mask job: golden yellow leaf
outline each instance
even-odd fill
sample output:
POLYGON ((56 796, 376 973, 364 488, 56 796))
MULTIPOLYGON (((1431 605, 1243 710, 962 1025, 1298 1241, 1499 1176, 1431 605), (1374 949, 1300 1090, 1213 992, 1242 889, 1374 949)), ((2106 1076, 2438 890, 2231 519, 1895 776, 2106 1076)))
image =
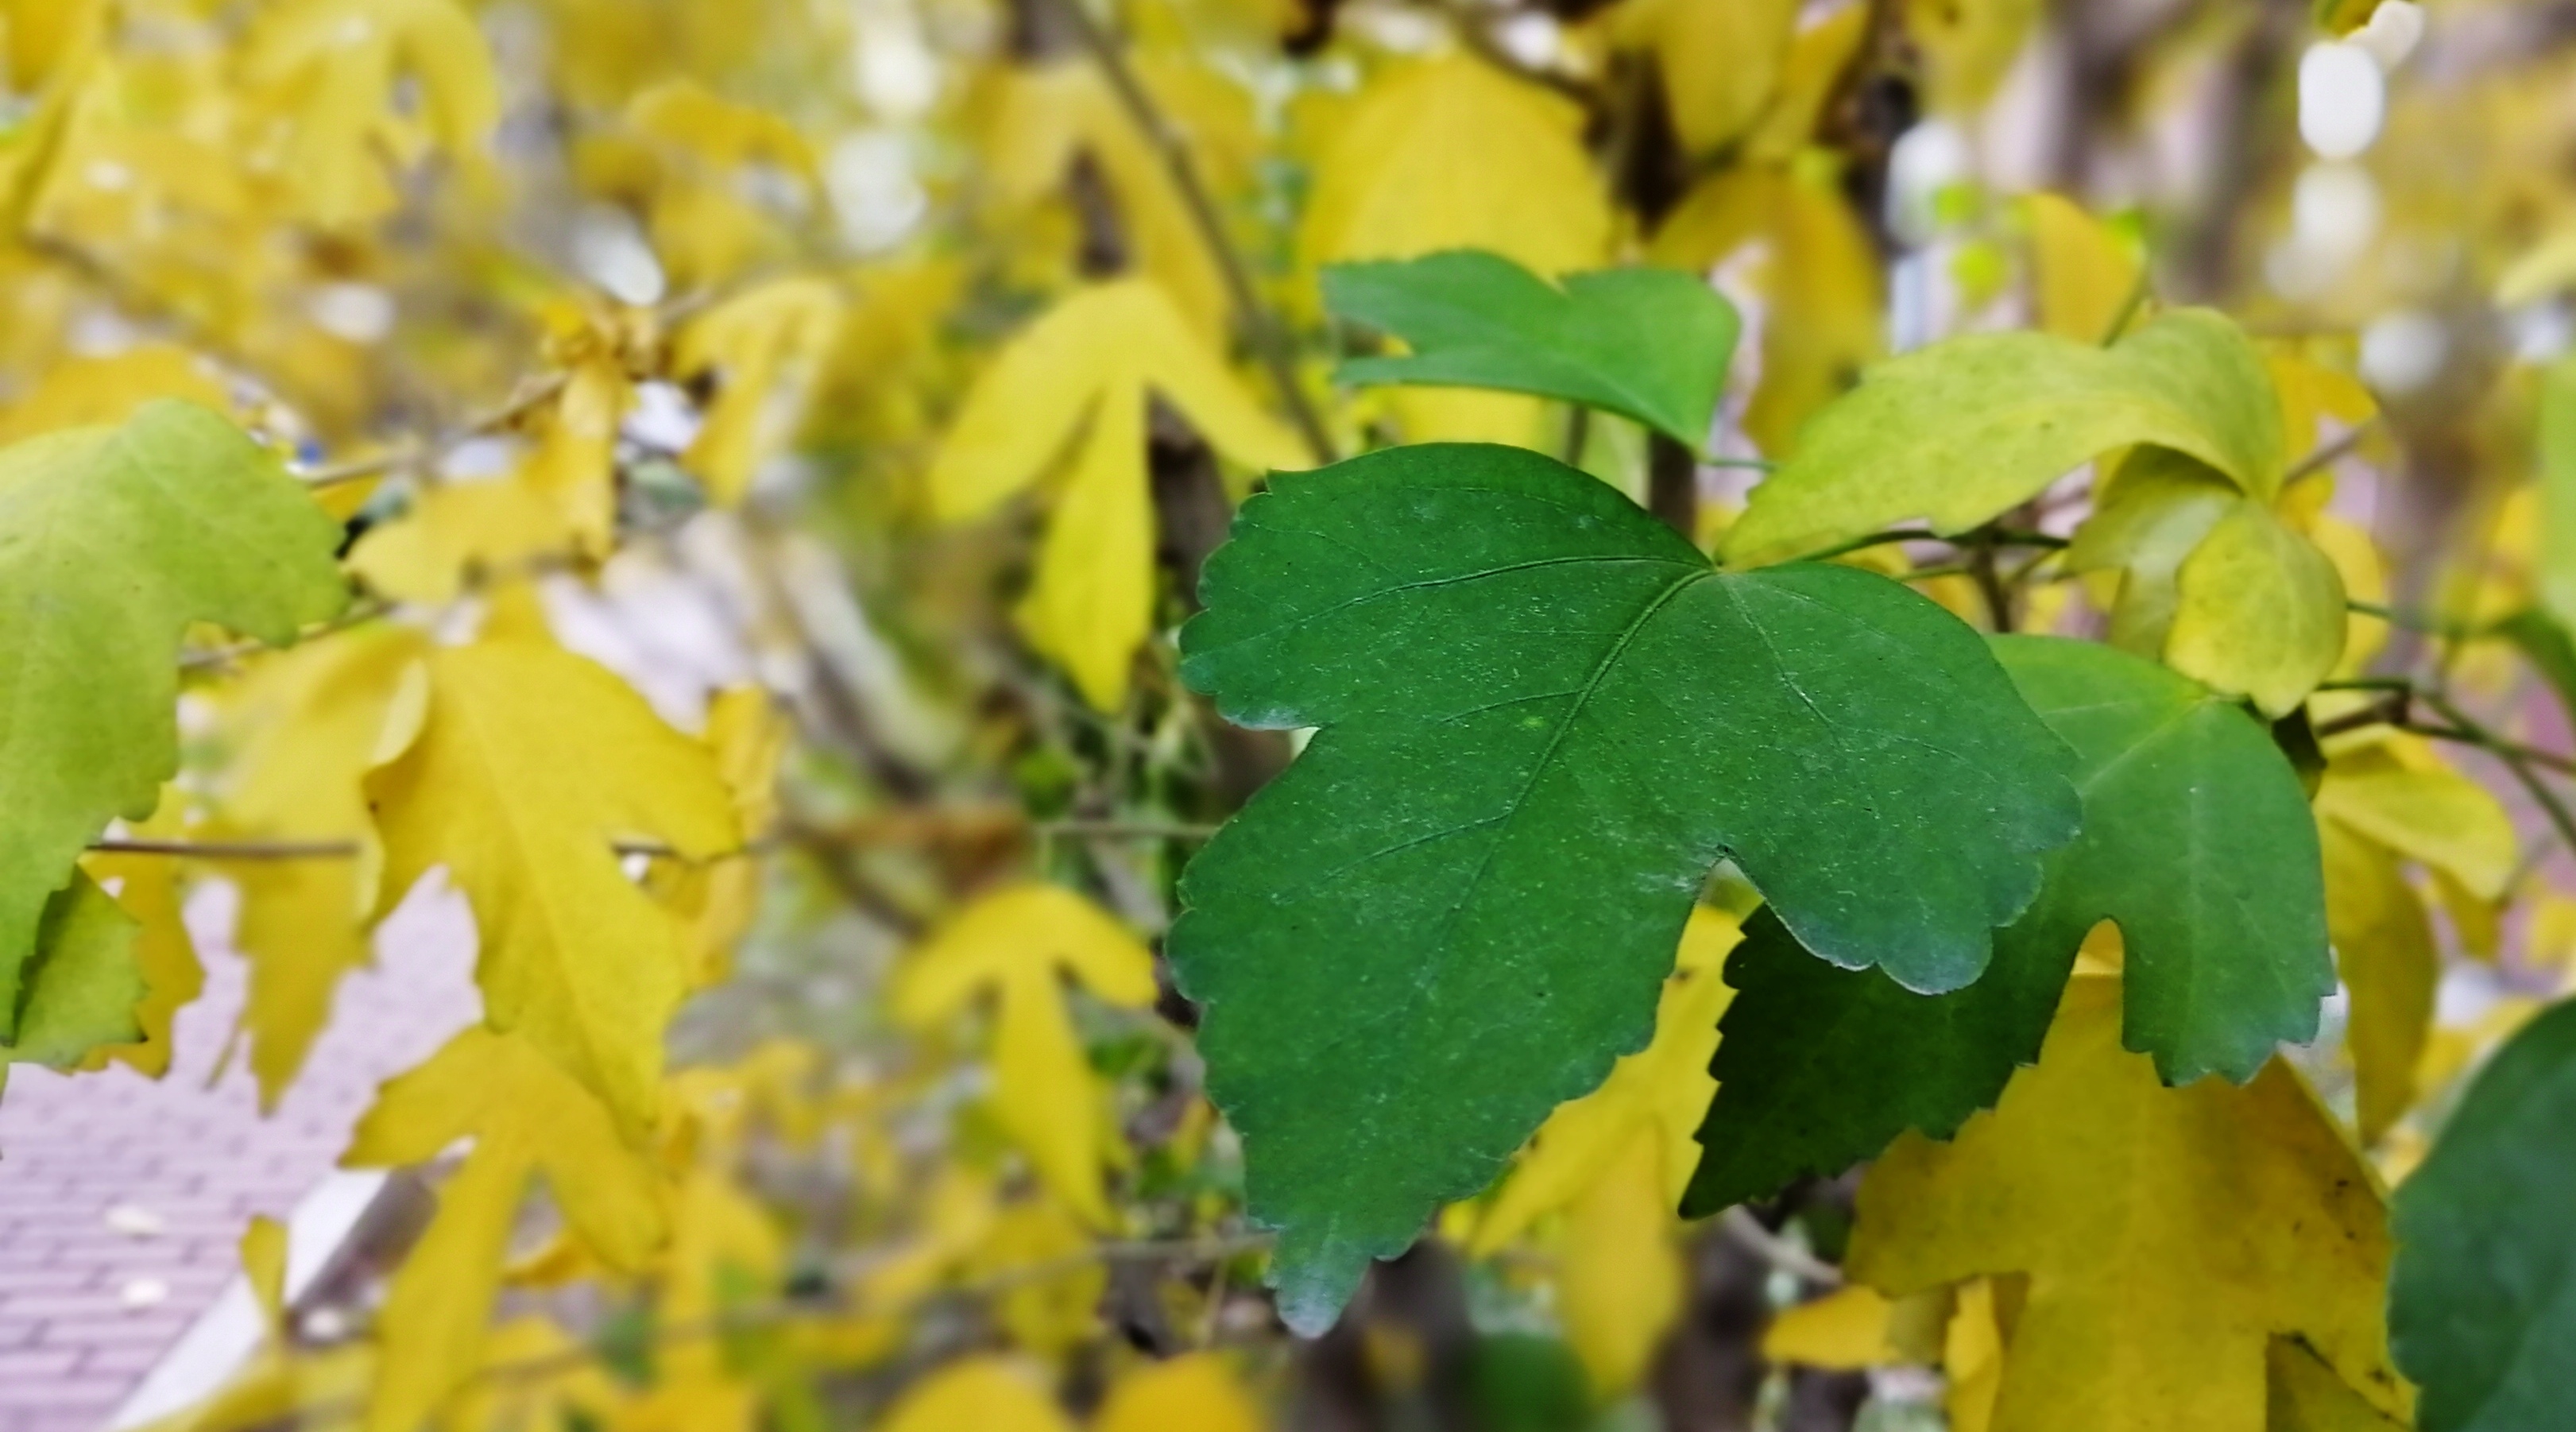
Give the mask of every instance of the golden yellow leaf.
MULTIPOLYGON (((1026 207, 1062 194, 1069 169, 1081 157, 1098 166, 1116 205, 1120 239, 1130 248, 1131 267, 1161 283, 1204 341, 1222 342, 1231 306, 1222 274, 1172 178, 1161 149, 1139 131, 1095 65, 1078 59, 1008 71, 996 81, 998 90, 982 140, 997 195, 1007 206, 1026 207)), ((1261 148, 1250 96, 1239 84, 1197 62, 1186 49, 1155 49, 1137 58, 1138 78, 1199 166, 1201 179, 1222 194, 1237 188, 1261 148)))
POLYGON ((1570 102, 1467 55, 1393 65, 1373 77, 1326 137, 1316 161, 1315 186, 1298 233, 1298 252, 1306 270, 1337 261, 1410 258, 1459 246, 1489 248, 1544 276, 1599 266, 1607 259, 1613 221, 1603 186, 1580 142, 1582 116, 1570 102))
POLYGON ((434 1158, 460 1138, 472 1136, 474 1147, 440 1191, 438 1212, 397 1273, 375 1327, 384 1365, 366 1406, 368 1432, 410 1432, 482 1362, 487 1323, 508 1244, 531 1175, 542 1175, 553 1202, 596 1253, 614 1267, 638 1270, 664 1236, 662 1195, 652 1168, 622 1138, 611 1110, 525 1038, 478 1026, 458 1034, 426 1063, 386 1083, 355 1131, 343 1163, 357 1167, 410 1165, 434 1158))
POLYGON ((516 473, 497 478, 441 482, 417 492, 406 514, 367 530, 350 553, 348 566, 373 592, 396 601, 443 605, 456 600, 470 578, 522 573, 541 557, 570 556, 577 540, 564 504, 516 473))
POLYGON ((1699 1158, 1695 1135, 1716 1087, 1706 1070, 1717 1043, 1717 1023, 1732 993, 1719 978, 1723 959, 1739 935, 1732 917, 1703 906, 1693 911, 1659 1004, 1655 1033, 1647 1049, 1619 1060, 1599 1090, 1558 1107, 1541 1129, 1476 1228, 1469 1250, 1480 1257, 1494 1253, 1553 1210, 1566 1213, 1558 1244, 1558 1292, 1568 1337, 1598 1392, 1607 1397, 1635 1384, 1680 1307, 1684 1276, 1673 1238, 1677 1202, 1699 1158))
POLYGON ((1115 1381, 1092 1425, 1093 1432, 1263 1432, 1266 1421, 1226 1360, 1215 1353, 1198 1352, 1140 1366, 1115 1381))
POLYGON ((347 228, 376 218, 393 208, 396 196, 387 160, 406 165, 433 145, 463 163, 476 160, 499 115, 499 96, 488 49, 474 18, 451 0, 292 0, 264 12, 251 42, 245 77, 275 106, 283 130, 270 162, 302 196, 305 215, 325 228, 347 228), (418 82, 416 105, 397 98, 397 85, 406 79, 418 82))
POLYGON ((1033 1374, 1012 1360, 993 1355, 962 1359, 922 1379, 895 1403, 882 1424, 882 1432, 1043 1432, 1073 1432, 1073 1424, 1041 1388, 1033 1374))
MULTIPOLYGON (((375 623, 258 660, 220 693, 218 734, 232 752, 215 795, 210 837, 278 841, 372 841, 375 832, 361 784, 383 736, 403 675, 427 648, 422 635, 408 628, 375 623)), ((264 1108, 273 1110, 328 1017, 340 977, 369 958, 365 860, 300 859, 235 863, 224 872, 241 895, 233 941, 251 964, 241 1021, 264 1108)))
MULTIPOLYGON (((2388 600, 2385 564, 2375 543, 2359 526, 2321 512, 2307 521, 2307 537, 2332 561, 2345 588, 2348 602, 2364 602, 2384 607, 2388 600)), ((2339 677, 2363 673, 2385 645, 2389 629, 2385 620, 2359 611, 2350 611, 2347 618, 2344 649, 2333 674, 2339 677)))
POLYGON ((2398 1421, 2349 1386, 2311 1350, 2295 1338, 2275 1337, 2268 1351, 2269 1395, 2266 1432, 2403 1432, 2411 1423, 2398 1421))
POLYGON ((1655 1128, 1639 1123, 1589 1171, 1592 1176, 1566 1208, 1564 1225, 1557 1243, 1556 1294, 1567 1340, 1584 1367, 1595 1394, 1606 1401, 1640 1381, 1682 1305, 1686 1275, 1672 1237, 1674 1201, 1666 1192, 1666 1160, 1655 1128))
POLYGON ((1661 992, 1654 1034, 1647 1049, 1620 1059, 1599 1089, 1552 1112, 1478 1224, 1468 1251, 1487 1257, 1527 1231, 1538 1219, 1573 1202, 1639 1128, 1652 1130, 1657 1140, 1661 1203, 1675 1208, 1700 1158, 1696 1136, 1716 1087, 1707 1071, 1718 1042, 1717 1025, 1733 992, 1719 978, 1724 958, 1740 937, 1733 917, 1704 905, 1693 910, 1676 954, 1676 968, 1661 992))
POLYGON ((72 357, 46 369, 33 388, 11 405, 0 419, 0 445, 65 427, 121 423, 143 405, 156 398, 181 398, 223 413, 231 408, 230 396, 219 373, 199 355, 169 343, 144 343, 109 357, 72 357))
POLYGON ((1042 1198, 1010 1206, 1000 1213, 964 1267, 968 1278, 1005 1282, 995 1315, 1015 1347, 1046 1359, 1064 1356, 1099 1331, 1097 1310, 1108 1283, 1106 1264, 1084 1256, 1094 1241, 1086 1227, 1055 1200, 1042 1198))
POLYGON ((2022 1298, 2018 1289, 2025 1280, 2015 1277, 2009 1280, 1975 1279, 1959 1285, 1955 1310, 1945 1330, 1942 1361, 1946 1382, 1943 1405, 1950 1432, 1989 1432, 2003 1375, 2004 1313, 2017 1317, 2022 1298), (2000 1296, 2000 1285, 2008 1282, 2016 1291, 2009 1297, 2000 1296))
POLYGON ((2135 295, 2142 271, 2141 258, 2103 223, 2072 201, 2054 193, 2038 192, 2020 201, 2029 230, 2035 269, 2040 325, 2045 331, 2079 342, 2098 344, 2111 337, 2111 328, 2135 295))
POLYGON ((386 853, 379 912, 389 910, 430 867, 442 865, 473 907, 481 939, 477 975, 494 1028, 517 1031, 603 1098, 628 1128, 648 1124, 656 1106, 664 1027, 681 994, 687 954, 683 926, 625 877, 612 841, 660 840, 685 857, 702 860, 739 845, 732 802, 707 748, 666 727, 634 691, 594 662, 533 642, 503 641, 437 651, 426 660, 427 690, 415 735, 365 779, 386 853))
POLYGON ((1944 115, 1966 115, 1986 104, 2014 64, 2045 8, 2040 0, 1904 0, 1902 25, 1908 38, 1921 51, 1929 110, 1944 115))
POLYGON ((1855 1370, 1895 1362, 1890 1325, 1895 1304, 1872 1288, 1853 1284, 1779 1313, 1764 1331, 1760 1346, 1765 1359, 1837 1370, 1855 1370))
MULTIPOLYGON (((683 1174, 669 1215, 670 1237, 661 1262, 656 1314, 670 1326, 706 1327, 740 1311, 741 1289, 755 1290, 753 1296, 765 1299, 782 1278, 786 1247, 767 1211, 721 1167, 703 1161, 683 1174)), ((722 1341, 700 1338, 673 1344, 657 1351, 657 1382, 725 1384, 730 1380, 722 1341)))
POLYGON ((2177 600, 2163 652, 2166 663, 2222 692, 2244 695, 2275 718, 2297 706, 2330 674, 2341 655, 2346 627, 2346 598, 2339 574, 2328 557, 2254 498, 2235 499, 2180 564, 2175 585, 2177 600))
POLYGON ((1675 134, 1692 154, 1706 154, 1739 137, 1763 116, 1776 95, 1801 7, 1797 0, 1733 0, 1723 4, 1704 0, 1627 0, 1609 18, 1618 42, 1653 52, 1675 134))
POLYGON ((616 513, 614 454, 621 419, 632 401, 632 386, 612 354, 587 351, 567 372, 563 387, 543 419, 535 449, 519 479, 555 505, 572 553, 594 560, 605 557, 612 548, 616 513))
POLYGON ((535 1432, 615 1421, 629 1400, 626 1392, 595 1358, 584 1358, 585 1348, 553 1322, 539 1315, 512 1318, 492 1330, 485 1347, 486 1375, 471 1382, 443 1408, 435 1424, 440 1432, 501 1432, 502 1428, 535 1432), (545 1369, 540 1375, 527 1375, 530 1367, 545 1369))
POLYGON ((673 78, 644 89, 625 107, 626 133, 577 148, 577 163, 595 186, 626 197, 643 211, 652 245, 671 285, 695 290, 732 280, 765 257, 791 255, 791 236, 776 213, 750 198, 752 175, 775 176, 793 185, 798 198, 810 203, 821 188, 814 157, 802 133, 780 115, 718 96, 693 78, 673 78))
POLYGON ((1858 1281, 1899 1296, 1972 1276, 2027 1273, 2030 1291, 2010 1337, 1992 1423, 1997 1432, 2068 1428, 2261 1432, 2265 1414, 2265 1350, 2274 1335, 2299 1335, 2382 1408, 2403 1413, 2410 1396, 2389 1362, 2381 1304, 2391 1246, 2376 1180, 2297 1075, 2276 1058, 2244 1089, 2214 1078, 2177 1090, 2159 1084, 2149 1060, 2121 1048, 2118 981, 2080 976, 2071 983, 2036 1067, 2015 1074, 1997 1109, 1976 1115, 1947 1146, 1904 1134, 1867 1174, 1847 1268, 1858 1281))
POLYGON ((1068 975, 1105 1002, 1142 1009, 1157 997, 1150 954, 1123 927, 1096 906, 1060 886, 1032 883, 1009 887, 983 897, 941 927, 907 961, 897 979, 892 1004, 897 1017, 917 1030, 950 1018, 988 993, 998 1006, 994 1043, 995 1112, 1047 1186, 1090 1226, 1104 1229, 1115 1222, 1101 1184, 1101 1166, 1125 1149, 1063 1004, 1060 980, 1068 975))
POLYGON ((1112 712, 1124 703, 1130 661, 1152 625, 1154 516, 1146 473, 1145 401, 1149 392, 1173 404, 1223 456, 1254 469, 1298 466, 1303 450, 1288 431, 1264 413, 1152 280, 1132 279, 1086 288, 1066 298, 1013 340, 978 380, 934 461, 927 485, 934 517, 950 522, 978 518, 1038 481, 1079 432, 1081 440, 1038 557, 1038 571, 1020 617, 1035 646, 1065 666, 1087 700, 1112 712))
POLYGON ((2323 855, 2329 931, 2351 1002, 2347 1040, 2356 1072, 2358 1131, 2364 1145, 2374 1144, 2416 1100, 2415 1074, 2431 1029, 2440 967, 2434 934, 2419 897, 2406 882, 2390 852, 2321 812, 2319 826, 2323 855))
POLYGON ((1883 282, 1872 242, 1839 190, 1832 158, 1820 151, 1805 151, 1784 167, 1741 167, 1720 172, 1694 189, 1657 232, 1648 253, 1654 262, 1704 271, 1758 245, 1761 260, 1749 277, 1764 306, 1758 318, 1761 377, 1743 421, 1744 431, 1770 455, 1785 454, 1807 415, 1857 382, 1861 370, 1884 350, 1883 282))
POLYGON ((682 328, 675 341, 674 368, 683 377, 714 380, 717 395, 683 461, 705 483, 711 501, 720 506, 739 505, 762 466, 792 441, 835 340, 846 305, 837 287, 824 279, 798 278, 767 283, 717 305, 682 328))

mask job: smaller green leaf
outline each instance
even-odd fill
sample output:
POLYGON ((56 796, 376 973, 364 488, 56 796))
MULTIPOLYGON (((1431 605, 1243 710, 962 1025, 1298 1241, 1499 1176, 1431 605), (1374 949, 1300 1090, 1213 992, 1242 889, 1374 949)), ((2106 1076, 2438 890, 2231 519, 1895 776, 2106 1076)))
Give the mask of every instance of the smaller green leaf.
POLYGON ((1664 269, 1632 268, 1573 274, 1559 288, 1493 252, 1458 249, 1408 261, 1327 265, 1322 278, 1327 305, 1335 315, 1397 335, 1414 349, 1410 355, 1346 360, 1336 376, 1351 384, 1406 384, 1495 388, 1561 399, 1628 416, 1697 450, 1703 449, 1740 327, 1733 305, 1694 275, 1664 269))
POLYGON ((2075 842, 2048 857, 2045 886, 2028 912, 1996 936, 1992 961, 1976 984, 1934 996, 1911 993, 1878 969, 1842 970, 1810 956, 1767 910, 1751 919, 1725 973, 1736 990, 1710 1071, 1720 1083, 1699 1136, 1705 1151, 1682 1206, 1693 1217, 1772 1192, 1801 1174, 1833 1174, 1874 1154, 1908 1127, 1940 1140, 1999 1097, 2015 1066, 2035 1059, 2082 941, 2101 920, 2116 922, 2126 945, 2125 1045, 2150 1055, 2169 1084, 2219 1072, 2241 1081, 2254 1073, 2279 1040, 2313 1038, 2320 1000, 2332 988, 2318 842, 2303 785, 2264 727, 2238 706, 2157 665, 2101 645, 2053 638, 1995 637, 1992 646, 2032 709, 2076 751, 2085 822, 2075 842))
POLYGON ((2564 1001, 2545 1012, 2514 1036, 2476 1079, 2424 1162, 2396 1192, 2392 1218, 2397 1247, 2390 1290, 2390 1332, 2397 1365, 2422 1388, 2417 1413, 2423 1432, 2556 1432, 2576 1424, 2576 1220, 2569 1217, 2570 1189, 2576 1189, 2576 1001, 2564 1001))
POLYGON ((29 963, 17 1023, 19 1039, 0 1048, 0 1060, 69 1068, 99 1046, 128 1043, 143 1037, 135 1009, 146 990, 134 950, 140 925, 86 873, 75 873, 71 884, 48 900, 40 922, 36 952, 29 963))
POLYGON ((2494 631, 2513 643, 2549 687, 2571 718, 2576 718, 2576 644, 2563 624, 2546 610, 2531 607, 2497 624, 2494 631))
POLYGON ((1918 518, 1945 535, 1966 531, 2028 500, 2088 460, 2121 447, 2149 443, 2196 457, 2252 496, 2269 500, 2284 475, 2284 442, 2277 395, 2259 352, 2231 320, 2209 310, 2183 309, 2163 314, 2107 349, 2039 332, 1978 334, 1938 343, 1873 368, 1859 387, 1824 409, 1803 429, 1784 466, 1754 490, 1747 511, 1727 536, 1723 556, 1730 565, 1764 565, 1918 518))

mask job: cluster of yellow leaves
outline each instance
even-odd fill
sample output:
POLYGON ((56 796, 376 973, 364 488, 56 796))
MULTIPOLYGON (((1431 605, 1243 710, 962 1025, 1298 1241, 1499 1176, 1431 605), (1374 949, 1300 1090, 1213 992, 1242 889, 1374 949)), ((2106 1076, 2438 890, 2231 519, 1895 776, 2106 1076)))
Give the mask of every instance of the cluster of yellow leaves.
POLYGON ((1555 1214, 1556 1293, 1567 1336, 1600 1397, 1611 1398, 1635 1385, 1681 1308, 1687 1277, 1678 1248, 1680 1196, 1700 1158, 1695 1136, 1716 1088, 1707 1071, 1718 1040, 1717 1023, 1733 993, 1721 979, 1721 967, 1738 934, 1733 918, 1706 906, 1693 911, 1659 1004, 1654 1037, 1647 1049, 1619 1061, 1600 1089, 1559 1107, 1533 1137, 1531 1146, 1475 1221, 1466 1246, 1471 1256, 1492 1256, 1555 1214))
POLYGON ((2273 1411, 2343 1419, 2313 1425, 2376 1429, 2406 1425, 2412 1393, 2389 1364, 2381 1298, 2391 1248, 2378 1180, 2298 1075, 2277 1058, 2243 1089, 2213 1078, 2178 1090, 2160 1085, 2147 1059, 2120 1048, 2118 979, 2081 973, 2070 985, 2037 1066, 2016 1074, 1997 1109, 1977 1115, 1946 1145, 1905 1134, 1865 1177, 1847 1270, 1862 1285, 1787 1317, 1770 1344, 1779 1354, 1841 1367, 1930 1358, 1935 1347, 1949 1373, 1949 1425, 1977 1432, 2083 1427, 2253 1432, 2308 1423, 2279 1420, 2273 1411))
POLYGON ((1124 705, 1133 657, 1153 626, 1155 521, 1147 465, 1149 403, 1158 398, 1171 404, 1228 460, 1255 470, 1298 466, 1304 452, 1285 428, 1263 410, 1155 280, 1136 278, 1077 290, 1015 338, 971 389, 928 477, 932 514, 948 522, 981 518, 1062 466, 1052 513, 1019 618, 1033 645, 1065 666, 1077 688, 1096 708, 1114 713, 1124 705))

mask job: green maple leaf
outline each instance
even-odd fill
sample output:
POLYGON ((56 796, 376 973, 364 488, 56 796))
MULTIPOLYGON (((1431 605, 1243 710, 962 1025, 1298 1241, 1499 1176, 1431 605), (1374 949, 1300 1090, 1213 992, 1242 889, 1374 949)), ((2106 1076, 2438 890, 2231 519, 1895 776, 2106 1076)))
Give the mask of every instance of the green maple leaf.
POLYGON ((2576 1187, 2576 1000, 2551 1007, 2514 1036, 2479 1075, 2444 1127, 2430 1155, 2394 1195, 2393 1228, 2397 1246, 2390 1291, 2390 1328, 2397 1364, 2422 1389, 2417 1413, 2424 1432, 2541 1432, 2576 1425, 2576 1221, 2569 1218, 2569 1190, 2576 1187))
POLYGON ((1873 970, 1840 970, 1808 957, 1777 918, 1757 912, 1725 970, 1735 996, 1711 1070, 1720 1086, 1699 1136, 1705 1152, 1682 1207, 1693 1217, 1775 1191, 1800 1174, 1832 1174, 1876 1153, 1905 1128, 1946 1140, 1972 1112, 1994 1105, 2015 1067, 2035 1060, 2082 940, 2103 919, 2119 925, 2125 948, 2124 1044, 2153 1056, 2165 1082, 2180 1084, 2216 1071, 2240 1082, 2253 1076, 2278 1041, 2313 1039, 2321 1000, 2335 984, 2325 929, 2319 843, 2299 777, 2263 728, 2240 707, 2150 662, 2101 645, 2051 638, 1996 637, 1993 648, 2033 709, 2077 752, 2085 822, 2075 842, 2049 857, 2046 886, 2029 911, 1996 938, 1994 962, 1974 986, 1927 998, 1873 970))
POLYGON ((1414 384, 1494 388, 1562 399, 1628 416, 1697 450, 1703 448, 1740 325, 1733 306, 1696 275, 1661 269, 1616 269, 1568 275, 1559 288, 1498 254, 1462 249, 1406 261, 1330 265, 1321 274, 1327 306, 1336 314, 1406 339, 1412 354, 1345 361, 1336 376, 1352 384, 1414 384))
POLYGON ((1505 447, 1425 444, 1273 479, 1205 569, 1205 612, 1183 630, 1184 677, 1239 725, 1323 729, 1190 864, 1168 950, 1186 993, 1207 1005, 1200 1038, 1214 1097, 1246 1139, 1251 1214, 1281 1232, 1271 1274, 1292 1327, 1328 1325, 1372 1258, 1401 1252, 1439 1202, 1479 1190, 1554 1105, 1598 1085, 1617 1056, 1642 1047, 1687 914, 1714 864, 1730 856, 1811 951, 1931 991, 1964 985, 1986 965, 1993 927, 2011 921, 2039 888, 2040 854, 2072 837, 2078 813, 2067 751, 2027 709, 1974 632, 1906 588, 1854 568, 1806 565, 1728 574, 1611 488, 1541 455, 1505 447))
POLYGON ((26 972, 45 902, 71 878, 78 855, 114 817, 148 817, 177 765, 176 712, 178 642, 191 622, 212 622, 277 645, 343 609, 347 594, 333 555, 341 530, 271 458, 223 418, 183 402, 149 404, 121 427, 76 429, 41 436, 0 451, 0 689, 9 693, 0 715, 0 863, 0 1042, 15 1041, 25 1016, 26 972))

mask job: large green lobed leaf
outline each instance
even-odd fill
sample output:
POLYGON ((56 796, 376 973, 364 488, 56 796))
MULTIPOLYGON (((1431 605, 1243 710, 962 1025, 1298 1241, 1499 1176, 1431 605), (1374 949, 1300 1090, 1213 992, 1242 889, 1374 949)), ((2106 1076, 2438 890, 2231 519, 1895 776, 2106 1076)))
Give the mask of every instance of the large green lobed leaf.
POLYGON ((1958 988, 1986 966, 1993 927, 2010 922, 2038 890, 2041 854, 2072 837, 2078 812, 2066 750, 2027 709, 1975 633, 1914 592, 1858 569, 1809 565, 1727 574, 1611 488, 1534 452, 1481 445, 1424 445, 1273 479, 1205 569, 1205 611, 1183 630, 1184 677, 1240 725, 1321 728, 1300 759, 1252 800, 1188 867, 1168 949, 1184 991, 1207 1006, 1200 1040, 1214 1097, 1246 1139, 1252 1216, 1281 1231, 1272 1276, 1293 1327, 1327 1326, 1373 1257, 1400 1253, 1440 1202, 1479 1190, 1555 1104, 1593 1088, 1618 1056, 1642 1047, 1686 917, 1713 865, 1731 856, 1809 950, 1928 991, 1958 988))
POLYGON ((1409 355, 1347 360, 1336 373, 1343 382, 1470 386, 1518 391, 1589 405, 1635 419, 1697 450, 1703 448, 1741 325, 1733 306, 1698 276, 1664 269, 1628 268, 1567 275, 1561 289, 1494 252, 1461 249, 1405 261, 1329 265, 1321 274, 1326 303, 1335 314, 1401 336, 1413 350, 1409 355))
POLYGON ((2424 1432, 2560 1432, 2576 1424, 2576 1174, 2576 1000, 2548 1009, 2513 1037, 2478 1076, 2424 1161, 2395 1194, 2392 1229, 2398 1245, 2391 1278, 2390 1331, 2397 1365, 2421 1387, 2417 1418, 2424 1432))
POLYGON ((2268 500, 2282 479, 2284 442, 2278 398, 2260 354, 2233 322, 2211 310, 2183 309, 2161 315, 2107 349, 2037 332, 1968 335, 1921 349, 1872 368, 1858 388, 1824 409, 1802 430, 1784 465, 1754 490, 1744 515, 1726 536, 1723 555, 1731 565, 1772 563, 1919 518, 1944 535, 1966 531, 2005 513, 2093 457, 2132 444, 2152 444, 2188 454, 2224 474, 2249 494, 2268 500))
POLYGON ((1974 986, 1930 997, 1904 989, 1877 970, 1840 970, 1808 957, 1777 921, 1757 913, 1725 971, 1736 990, 1711 1069, 1720 1086, 1699 1136, 1705 1151, 1682 1206, 1694 1217, 1773 1192, 1801 1174, 1833 1174, 1876 1153, 1905 1128, 1946 1140, 1972 1112, 1994 1105, 2015 1067, 2035 1060, 2082 940, 2103 919, 2117 923, 2125 944, 2124 1045, 2152 1055, 2165 1082, 2180 1084, 2216 1071, 2240 1082, 2253 1076, 2279 1041, 2314 1038, 2322 997, 2332 989, 2317 833, 2299 777, 2261 726, 2240 707, 2153 663, 2101 645, 2053 638, 1995 637, 1994 649, 2032 707, 2077 753, 2085 822, 2076 841, 2049 857, 2046 885, 2031 910, 1996 938, 1994 962, 1974 986))
POLYGON ((212 622, 274 644, 290 642, 301 626, 336 615, 347 599, 334 554, 341 530, 272 459, 223 418, 187 403, 164 401, 147 406, 121 427, 76 429, 42 436, 0 451, 0 692, 0 902, 0 1044, 17 1039, 26 999, 26 969, 46 900, 70 880, 80 853, 114 817, 148 817, 176 766, 177 643, 191 622, 212 622))

